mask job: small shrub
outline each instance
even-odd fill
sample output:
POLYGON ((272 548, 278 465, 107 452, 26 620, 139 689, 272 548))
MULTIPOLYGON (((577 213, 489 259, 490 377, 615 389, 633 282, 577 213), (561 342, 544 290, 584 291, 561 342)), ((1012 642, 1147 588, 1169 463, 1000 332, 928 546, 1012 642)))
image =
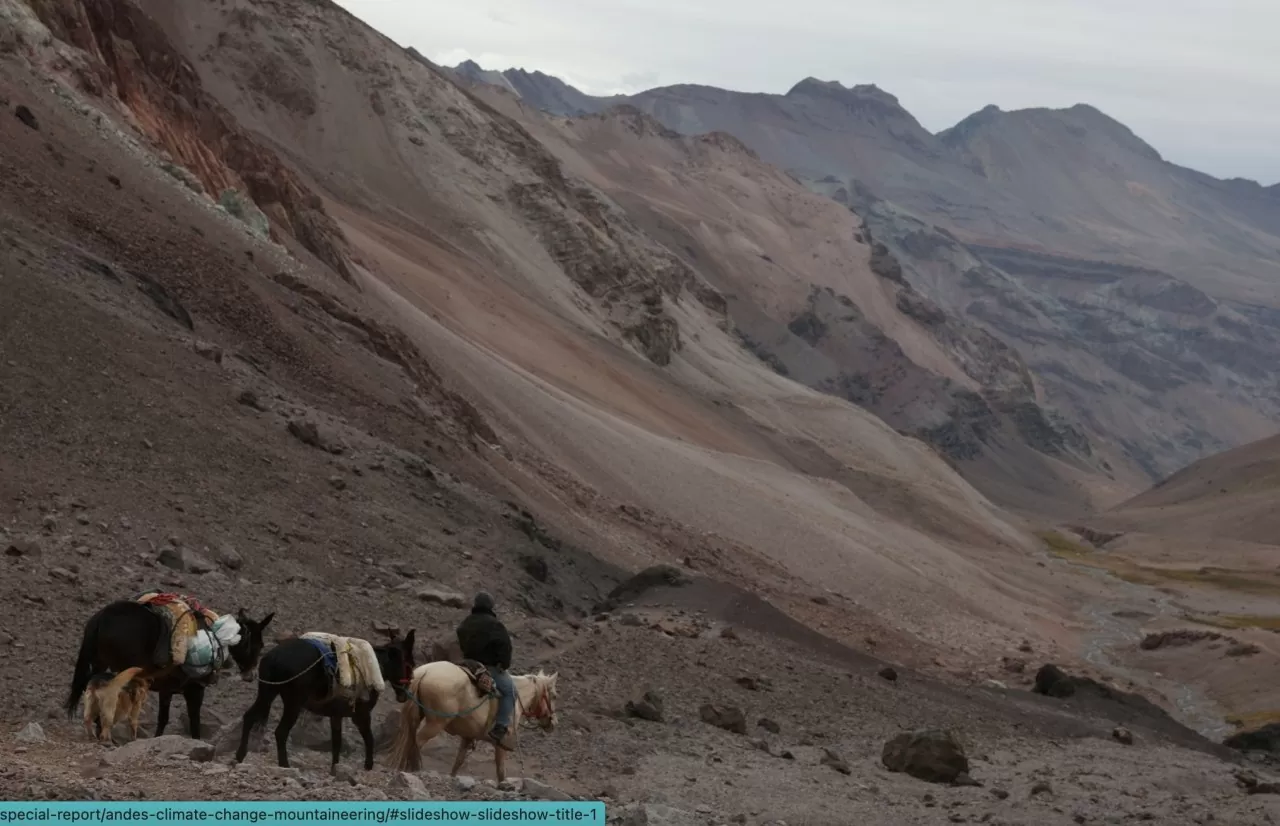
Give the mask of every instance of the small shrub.
POLYGON ((225 189, 219 199, 219 204, 226 212, 247 225, 255 234, 264 239, 269 236, 270 224, 266 216, 247 196, 235 189, 225 189))

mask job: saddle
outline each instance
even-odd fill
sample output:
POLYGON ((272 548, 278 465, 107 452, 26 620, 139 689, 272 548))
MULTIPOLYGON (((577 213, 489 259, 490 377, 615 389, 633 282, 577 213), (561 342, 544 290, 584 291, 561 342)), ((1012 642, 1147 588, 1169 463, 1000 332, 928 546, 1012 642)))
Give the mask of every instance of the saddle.
POLYGON ((456 663, 467 675, 479 693, 483 696, 492 696, 498 693, 492 677, 487 668, 477 661, 464 659, 456 663))

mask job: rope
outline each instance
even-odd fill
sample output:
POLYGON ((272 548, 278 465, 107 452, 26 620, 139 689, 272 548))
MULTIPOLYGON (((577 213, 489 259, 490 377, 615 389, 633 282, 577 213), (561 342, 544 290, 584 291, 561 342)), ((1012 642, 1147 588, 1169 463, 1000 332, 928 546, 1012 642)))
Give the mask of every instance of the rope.
POLYGON ((469 715, 483 706, 491 700, 496 695, 492 694, 485 695, 481 701, 471 708, 457 713, 439 712, 428 708, 418 699, 416 691, 410 691, 409 695, 422 712, 431 716, 447 719, 454 719, 464 717, 469 715))
POLYGON ((259 676, 258 681, 259 683, 271 686, 285 685, 303 676, 326 658, 322 653, 314 662, 305 669, 292 677, 282 681, 269 681, 264 679, 259 676))

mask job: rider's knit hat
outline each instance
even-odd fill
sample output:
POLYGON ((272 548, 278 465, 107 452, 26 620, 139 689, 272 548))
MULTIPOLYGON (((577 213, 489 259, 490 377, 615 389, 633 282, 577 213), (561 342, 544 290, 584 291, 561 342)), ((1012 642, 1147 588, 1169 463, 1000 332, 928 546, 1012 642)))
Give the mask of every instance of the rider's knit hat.
POLYGON ((486 592, 481 591, 475 596, 473 604, 473 611, 480 611, 493 612, 495 603, 493 597, 486 592))

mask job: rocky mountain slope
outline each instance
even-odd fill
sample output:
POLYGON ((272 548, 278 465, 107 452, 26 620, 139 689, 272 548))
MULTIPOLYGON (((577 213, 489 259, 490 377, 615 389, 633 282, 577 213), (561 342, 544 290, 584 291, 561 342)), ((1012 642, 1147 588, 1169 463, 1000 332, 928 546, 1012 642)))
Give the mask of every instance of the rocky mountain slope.
MULTIPOLYGON (((1280 399, 1273 375, 1260 367, 1276 358, 1280 206, 1267 189, 1247 182, 1218 180, 1168 163, 1124 126, 1089 106, 1005 113, 991 106, 937 135, 929 133, 889 94, 873 86, 849 87, 808 78, 783 95, 748 94, 690 85, 653 89, 624 100, 682 134, 726 132, 740 139, 763 157, 859 212, 874 236, 900 258, 906 280, 946 311, 975 319, 1019 352, 1044 390, 1044 401, 1081 426, 1113 468, 1114 484, 1103 483, 1098 496, 1115 501, 1199 457, 1272 433, 1280 399)), ((526 91, 523 101, 559 113, 563 108, 526 91)), ((598 109, 620 102, 597 100, 598 109)))
MULTIPOLYGON (((692 234, 707 253, 735 237, 724 228, 757 212, 781 221, 788 200, 816 223, 855 229, 853 217, 763 169, 739 147, 641 141, 637 158, 684 153, 692 177, 669 191, 648 189, 626 204, 606 194, 626 178, 597 153, 625 122, 602 118, 597 132, 536 135, 332 4, 312 1, 0 0, 0 518, 5 798, 172 796, 174 786, 212 797, 523 795, 377 771, 324 780, 326 726, 311 720, 294 740, 301 769, 277 773, 257 748, 246 771, 229 768, 224 754, 253 687, 225 679, 209 693, 210 747, 166 754, 162 740, 112 760, 57 713, 81 623, 100 604, 159 585, 194 594, 217 609, 272 613, 277 634, 318 629, 371 636, 375 621, 416 629, 423 642, 449 636, 470 591, 492 590, 517 636, 517 670, 559 669, 561 726, 548 737, 523 737, 516 769, 575 795, 605 796, 628 817, 679 816, 684 823, 844 822, 851 810, 911 824, 1004 819, 1067 823, 1110 816, 1258 821, 1280 811, 1236 786, 1232 755, 1147 702, 1103 692, 1066 699, 1029 692, 1037 666, 1053 658, 1084 669, 1095 637, 1080 611, 1107 589, 1058 560, 929 448, 854 404, 779 375, 741 343, 717 269, 691 265, 673 245, 692 234), (902 729, 954 729, 982 786, 933 786, 885 765, 879 749, 902 729), (660 197, 706 209, 707 234, 658 226, 660 197), (736 175, 764 191, 739 212, 720 205, 736 175), (625 711, 646 690, 666 698, 660 722, 625 711)), ((843 270, 812 269, 933 374, 973 380, 942 334, 899 306, 907 290, 876 275, 865 240, 831 253, 843 270)), ((736 283, 746 306, 786 315, 810 294, 758 270, 736 283)), ((428 762, 440 769, 453 744, 440 742, 428 762)), ((755 253, 725 252, 728 267, 755 253)))
MULTIPOLYGON (((132 209, 165 211, 185 199, 214 216, 239 217, 273 258, 250 249, 216 257, 180 250, 210 232, 198 220, 172 253, 203 263, 173 271, 166 247, 129 238, 130 210, 113 204, 109 230, 74 215, 58 237, 176 297, 188 333, 206 318, 227 325, 225 350, 244 350, 245 368, 278 382, 268 355, 276 352, 318 383, 299 397, 343 428, 434 457, 441 450, 474 481, 527 509, 603 564, 625 570, 657 561, 683 560, 763 593, 850 643, 874 635, 905 660, 930 665, 936 645, 955 652, 955 664, 1015 645, 1032 625, 1055 637, 1063 604, 1045 594, 1044 575, 1024 552, 1034 542, 927 448, 853 405, 781 377, 744 348, 726 320, 724 295, 594 187, 571 173, 528 132, 332 5, 283 2, 180 7, 103 1, 5 6, 16 25, 9 60, 31 77, 54 80, 71 109, 101 133, 77 131, 65 143, 91 159, 102 141, 116 141, 171 190, 162 208, 150 196, 132 209), (316 244, 271 196, 290 187, 316 222, 325 221, 333 247, 316 244), (265 170, 256 186, 212 197, 247 155, 265 170), (280 314, 313 339, 314 357, 265 322, 280 314), (230 299, 240 284, 266 306, 254 312, 230 299), (225 298, 214 310, 192 303, 204 290, 225 298), (957 623, 936 622, 940 604, 955 604, 957 623), (252 334, 267 351, 256 354, 239 336, 252 334), (376 387, 376 407, 358 387, 376 387)), ((76 189, 72 166, 54 167, 38 198, 13 201, 21 226, 47 224, 76 189)), ((30 472, 61 479, 73 458, 53 439, 28 440, 30 472)), ((8 125, 35 153, 48 136, 12 119, 8 125)), ((128 465, 138 439, 113 444, 113 457, 128 465)), ((191 542, 217 544, 210 521, 191 542)), ((588 592, 556 597, 567 605, 591 599, 588 592)), ((214 420, 243 406, 210 406, 214 420)), ((50 388, 71 379, 53 370, 50 388)))
POLYGON ((725 296, 726 311, 736 337, 774 370, 814 388, 852 401, 899 430, 925 440, 965 471, 968 479, 1006 503, 1016 501, 1042 513, 1087 508, 1087 497, 1072 497, 1072 476, 1091 468, 1092 451, 1087 439, 1040 407, 1030 372, 1012 350, 983 329, 945 313, 902 278, 896 260, 870 238, 861 220, 831 201, 810 192, 731 137, 717 132, 691 139, 672 132, 638 110, 621 107, 600 115, 569 121, 551 120, 482 84, 472 89, 525 125, 574 172, 599 187, 725 296))

